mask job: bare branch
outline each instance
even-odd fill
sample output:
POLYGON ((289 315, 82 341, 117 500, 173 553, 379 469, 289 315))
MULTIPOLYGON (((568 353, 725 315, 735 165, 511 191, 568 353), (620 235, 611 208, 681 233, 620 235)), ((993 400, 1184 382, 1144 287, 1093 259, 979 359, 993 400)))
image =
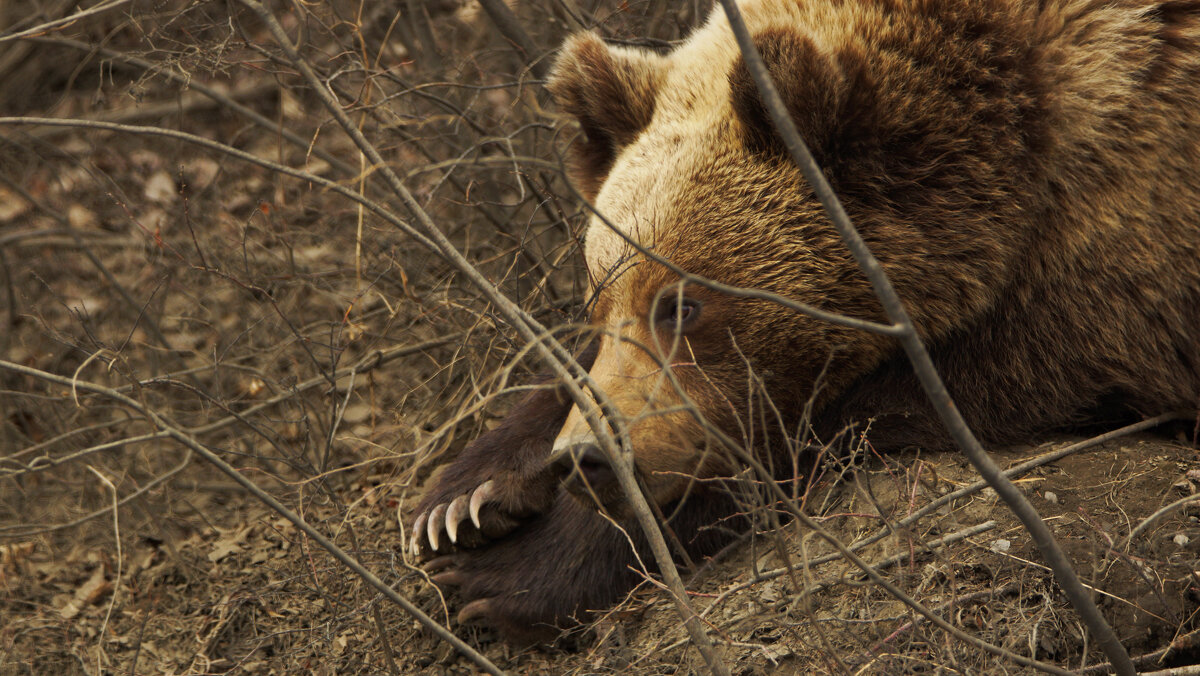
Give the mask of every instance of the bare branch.
POLYGON ((5 35, 0 35, 0 44, 13 40, 48 32, 71 24, 85 18, 103 13, 129 3, 132 0, 110 0, 92 7, 61 18, 46 22, 22 31, 5 35))
POLYGON ((536 77, 544 78, 549 68, 542 57, 542 53, 522 27, 516 16, 503 0, 477 0, 501 33, 520 53, 536 77))

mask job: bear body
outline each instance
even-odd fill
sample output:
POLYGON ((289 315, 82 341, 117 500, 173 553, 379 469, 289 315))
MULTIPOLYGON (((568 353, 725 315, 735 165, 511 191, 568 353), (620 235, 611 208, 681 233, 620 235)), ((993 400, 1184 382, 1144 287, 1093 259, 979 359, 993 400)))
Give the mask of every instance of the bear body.
MULTIPOLYGON (((1200 3, 1133 0, 921 0, 746 0, 741 6, 757 45, 801 133, 901 297, 965 419, 985 443, 1006 443, 1106 416, 1150 415, 1200 404, 1200 3)), ((742 289, 760 289, 847 316, 884 322, 881 307, 770 125, 723 13, 719 12, 669 55, 608 45, 590 33, 570 38, 556 64, 549 89, 584 130, 574 147, 574 183, 595 209, 584 238, 597 336, 580 360, 609 399, 608 418, 627 431, 638 476, 688 555, 712 554, 737 529, 735 493, 714 477, 732 477, 741 468, 730 442, 746 447, 785 480, 795 478, 797 437, 826 443, 856 424, 876 448, 945 447, 950 443, 894 338, 821 322, 766 299, 715 290, 705 279, 742 289)), ((442 472, 419 506, 414 540, 456 549, 432 562, 440 581, 461 585, 464 619, 482 618, 516 639, 611 604, 637 583, 635 549, 646 551, 631 520, 623 533, 597 512, 598 504, 620 522, 622 499, 590 427, 561 389, 550 386, 527 396, 498 428, 474 441, 442 472)))

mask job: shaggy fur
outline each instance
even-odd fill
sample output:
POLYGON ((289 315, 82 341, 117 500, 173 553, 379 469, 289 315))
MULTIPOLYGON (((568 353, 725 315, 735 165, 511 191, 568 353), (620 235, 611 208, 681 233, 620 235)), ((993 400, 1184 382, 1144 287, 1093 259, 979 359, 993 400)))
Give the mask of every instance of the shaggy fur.
MULTIPOLYGON (((988 443, 1010 442, 1105 415, 1146 415, 1200 404, 1200 3, 1129 0, 747 0, 742 10, 794 120, 907 306, 966 421, 988 443)), ((704 427, 678 404, 693 402, 709 422, 770 459, 772 442, 753 430, 760 404, 749 384, 756 381, 775 404, 767 427, 794 433, 807 405, 818 437, 826 440, 847 425, 873 420, 870 437, 876 448, 949 443, 894 340, 819 322, 771 303, 728 296, 689 282, 640 253, 634 242, 693 274, 736 286, 763 289, 844 315, 882 321, 880 306, 773 131, 720 11, 668 56, 607 46, 593 34, 576 35, 563 48, 549 86, 564 110, 578 119, 586 139, 576 147, 575 181, 597 211, 586 232, 586 258, 596 296, 592 322, 603 330, 591 375, 607 392, 631 434, 638 473, 692 555, 709 553, 723 538, 702 526, 731 513, 731 500, 691 479, 734 472, 738 464, 712 453, 704 427), (688 321, 671 314, 680 295, 699 309, 688 321)), ((579 412, 551 390, 556 406, 521 404, 505 426, 481 439, 446 470, 419 508, 422 514, 499 476, 506 496, 485 508, 508 525, 438 561, 445 580, 460 583, 472 613, 512 634, 538 621, 555 624, 613 602, 632 585, 633 551, 591 504, 554 488, 552 456, 595 443, 579 412)))

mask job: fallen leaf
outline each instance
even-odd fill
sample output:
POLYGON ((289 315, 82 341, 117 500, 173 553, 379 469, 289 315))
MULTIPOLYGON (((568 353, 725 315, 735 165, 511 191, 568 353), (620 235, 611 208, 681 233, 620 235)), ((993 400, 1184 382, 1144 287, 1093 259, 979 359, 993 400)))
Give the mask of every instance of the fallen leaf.
POLYGON ((210 562, 216 563, 230 555, 242 551, 241 543, 243 543, 249 530, 249 526, 241 528, 232 529, 223 533, 221 538, 216 542, 207 557, 210 562))
POLYGON ((103 565, 97 565, 90 578, 76 589, 74 595, 60 611, 60 615, 65 619, 71 619, 78 615, 83 608, 97 602, 111 591, 113 585, 105 578, 103 565))

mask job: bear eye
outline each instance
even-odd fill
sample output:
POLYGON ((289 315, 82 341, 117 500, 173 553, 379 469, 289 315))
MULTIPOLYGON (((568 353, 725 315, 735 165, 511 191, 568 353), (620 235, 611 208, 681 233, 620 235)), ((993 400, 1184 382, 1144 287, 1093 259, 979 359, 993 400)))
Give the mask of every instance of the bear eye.
POLYGON ((669 330, 685 331, 694 326, 700 317, 702 302, 693 298, 681 297, 676 294, 671 294, 661 298, 657 304, 654 318, 655 324, 669 330))

